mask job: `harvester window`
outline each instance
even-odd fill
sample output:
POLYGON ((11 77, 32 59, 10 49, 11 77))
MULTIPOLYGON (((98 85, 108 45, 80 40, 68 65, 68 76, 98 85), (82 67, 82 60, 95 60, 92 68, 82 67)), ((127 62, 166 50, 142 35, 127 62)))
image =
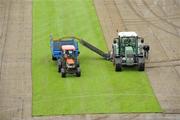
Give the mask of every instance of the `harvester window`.
POLYGON ((129 46, 129 39, 127 38, 123 38, 124 46, 129 46))
POLYGON ((135 38, 130 38, 130 42, 131 46, 135 47, 135 38))

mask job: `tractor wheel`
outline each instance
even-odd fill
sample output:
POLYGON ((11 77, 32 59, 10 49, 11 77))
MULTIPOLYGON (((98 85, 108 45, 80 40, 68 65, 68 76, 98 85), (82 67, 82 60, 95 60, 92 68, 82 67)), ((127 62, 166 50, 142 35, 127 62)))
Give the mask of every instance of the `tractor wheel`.
POLYGON ((77 68, 81 66, 80 65, 78 62, 76 65, 77 68))
POLYGON ((57 60, 56 57, 52 56, 52 60, 55 61, 57 60))
POLYGON ((61 67, 62 66, 58 65, 58 72, 61 72, 61 67))
POLYGON ((81 72, 79 67, 78 67, 76 72, 76 76, 79 77, 81 76, 81 72))
POLYGON ((64 68, 61 68, 61 75, 63 78, 66 77, 66 72, 64 68))
POLYGON ((139 63, 138 68, 139 71, 144 71, 145 67, 145 64, 143 63, 139 63))
POLYGON ((58 59, 57 62, 58 68, 58 72, 62 72, 61 71, 62 66, 61 59, 58 59))
POLYGON ((120 63, 119 63, 115 65, 115 71, 121 71, 122 69, 122 67, 120 63))

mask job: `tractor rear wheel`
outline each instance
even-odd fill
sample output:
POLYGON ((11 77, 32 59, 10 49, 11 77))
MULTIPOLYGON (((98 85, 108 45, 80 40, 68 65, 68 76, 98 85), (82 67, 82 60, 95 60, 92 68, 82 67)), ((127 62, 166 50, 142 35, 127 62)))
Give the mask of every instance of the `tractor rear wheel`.
POLYGON ((115 65, 115 71, 121 71, 122 69, 122 67, 120 63, 116 64, 115 65))
POLYGON ((79 77, 81 76, 81 72, 79 67, 78 67, 76 72, 76 76, 79 77))
POLYGON ((58 65, 58 72, 61 72, 61 67, 62 66, 58 65))
POLYGON ((61 75, 63 78, 66 77, 66 72, 64 68, 61 68, 61 75))

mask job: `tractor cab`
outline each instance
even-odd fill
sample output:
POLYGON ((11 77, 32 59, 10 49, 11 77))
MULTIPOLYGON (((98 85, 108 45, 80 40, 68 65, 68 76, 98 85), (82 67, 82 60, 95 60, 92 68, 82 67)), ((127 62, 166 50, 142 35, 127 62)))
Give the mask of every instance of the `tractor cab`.
POLYGON ((63 45, 62 48, 63 53, 64 57, 69 58, 74 58, 75 56, 75 47, 72 45, 63 45))
POLYGON ((66 65, 67 68, 75 68, 76 66, 75 67, 76 58, 75 51, 75 47, 72 45, 63 45, 62 48, 64 61, 66 65))
POLYGON ((76 74, 77 77, 80 77, 81 73, 78 60, 77 56, 78 57, 76 49, 74 45, 69 45, 65 44, 61 46, 61 51, 62 51, 60 59, 58 59, 58 71, 61 72, 62 77, 66 77, 66 75, 67 73, 72 74, 76 74))

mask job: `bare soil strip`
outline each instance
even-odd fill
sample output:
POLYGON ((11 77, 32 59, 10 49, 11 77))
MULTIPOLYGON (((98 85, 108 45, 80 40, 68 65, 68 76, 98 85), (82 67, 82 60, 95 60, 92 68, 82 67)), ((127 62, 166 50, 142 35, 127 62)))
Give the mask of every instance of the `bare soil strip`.
POLYGON ((136 0, 94 0, 94 2, 101 25, 104 32, 107 43, 109 44, 112 42, 112 38, 117 34, 115 31, 117 28, 122 31, 126 30, 131 31, 136 31, 137 33, 145 38, 146 43, 150 44, 151 48, 150 58, 147 62, 146 66, 147 68, 146 70, 155 93, 165 113, 180 113, 180 88, 178 87, 180 84, 180 67, 179 69, 180 63, 180 42, 179 40, 180 36, 179 32, 180 20, 180 15, 178 11, 179 9, 179 1, 177 4, 176 2, 159 0, 160 1, 136 0), (110 9, 106 6, 113 6, 113 9, 110 9), (118 17, 120 19, 114 19, 118 17))
POLYGON ((0 119, 4 120, 17 119, 17 120, 26 119, 26 116, 31 116, 31 93, 32 95, 31 88, 31 56, 32 24, 32 19, 31 6, 32 4, 30 0, 1 0, 0 5, 0 32, 1 37, 0 38, 0 94, 0 119))

